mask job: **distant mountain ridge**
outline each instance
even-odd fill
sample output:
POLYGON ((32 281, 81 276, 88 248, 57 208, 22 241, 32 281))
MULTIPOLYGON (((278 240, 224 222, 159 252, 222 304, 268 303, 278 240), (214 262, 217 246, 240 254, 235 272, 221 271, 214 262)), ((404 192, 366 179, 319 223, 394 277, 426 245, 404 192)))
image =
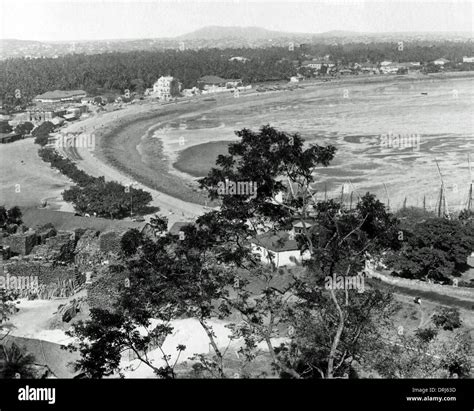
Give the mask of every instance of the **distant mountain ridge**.
POLYGON ((440 38, 444 36, 449 38, 453 36, 459 37, 473 38, 473 32, 374 32, 361 32, 342 30, 334 30, 318 33, 290 32, 271 30, 255 26, 242 27, 238 26, 207 26, 177 37, 176 38, 182 40, 215 40, 235 38, 240 38, 250 40, 255 40, 285 38, 311 38, 315 39, 322 38, 341 38, 350 37, 359 38, 363 37, 382 38, 388 37, 399 38, 403 38, 407 36, 414 36, 440 38))
POLYGON ((445 40, 458 41, 473 40, 473 32, 454 32, 368 33, 339 30, 334 30, 321 33, 296 33, 272 30, 253 26, 246 27, 234 26, 207 26, 194 31, 171 38, 158 38, 101 40, 55 41, 43 41, 8 39, 0 39, 0 59, 29 57, 34 58, 50 57, 55 58, 59 56, 73 53, 84 54, 97 54, 113 52, 144 51, 160 51, 166 49, 177 49, 183 46, 187 49, 212 48, 238 48, 242 47, 259 48, 271 46, 288 46, 289 42, 294 42, 295 45, 316 43, 327 44, 345 44, 353 42, 361 42, 365 43, 376 42, 421 41, 441 41, 445 40))
POLYGON ((214 40, 234 38, 240 38, 250 40, 256 40, 295 36, 308 36, 312 35, 308 33, 294 33, 270 30, 264 28, 253 26, 246 27, 232 26, 207 26, 194 31, 177 37, 180 39, 185 40, 214 40))

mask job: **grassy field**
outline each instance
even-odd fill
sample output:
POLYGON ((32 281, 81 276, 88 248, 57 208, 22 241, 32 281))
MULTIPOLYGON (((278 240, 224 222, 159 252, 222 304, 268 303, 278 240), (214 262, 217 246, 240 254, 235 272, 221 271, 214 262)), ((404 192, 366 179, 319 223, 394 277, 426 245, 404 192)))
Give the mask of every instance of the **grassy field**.
POLYGON ((23 207, 38 207, 46 200, 51 209, 60 209, 66 211, 72 211, 72 206, 63 201, 61 193, 66 188, 72 183, 69 179, 50 167, 49 165, 41 160, 37 153, 40 146, 34 144, 32 137, 7 144, 0 145, 0 204, 10 207, 17 205, 23 207))

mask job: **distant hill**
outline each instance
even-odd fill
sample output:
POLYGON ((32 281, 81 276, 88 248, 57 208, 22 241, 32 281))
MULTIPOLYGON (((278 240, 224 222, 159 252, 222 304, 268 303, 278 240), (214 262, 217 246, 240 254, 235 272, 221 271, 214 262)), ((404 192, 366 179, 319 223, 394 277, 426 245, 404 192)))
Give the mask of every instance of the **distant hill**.
POLYGON ((62 55, 75 53, 80 54, 97 54, 113 52, 144 51, 157 51, 167 49, 178 49, 183 41, 186 49, 215 48, 239 48, 243 47, 258 48, 273 46, 288 46, 289 42, 297 44, 344 44, 358 42, 364 43, 410 41, 416 42, 461 41, 472 40, 473 36, 472 32, 444 32, 434 33, 430 32, 392 33, 367 33, 337 30, 320 33, 295 33, 269 30, 261 27, 213 26, 207 26, 189 33, 171 38, 96 40, 70 41, 57 41, 43 42, 31 40, 24 40, 10 39, 0 40, 0 59, 21 57, 34 58, 41 58, 46 57, 55 58, 62 55))
POLYGON ((294 33, 275 31, 270 30, 259 27, 242 27, 232 26, 228 27, 220 26, 208 26, 177 37, 182 40, 209 40, 234 39, 238 38, 252 41, 266 39, 264 40, 285 37, 308 35, 309 34, 294 33))
POLYGON ((39 41, 30 40, 10 39, 0 39, 0 47, 4 47, 23 46, 28 45, 41 44, 41 42, 39 41))
POLYGON ((230 26, 207 26, 186 34, 176 37, 176 39, 183 40, 214 40, 237 39, 248 41, 286 39, 290 38, 296 41, 299 39, 311 39, 312 41, 332 39, 336 39, 345 42, 364 39, 368 39, 373 41, 388 40, 397 41, 402 39, 451 40, 468 39, 473 37, 472 32, 387 32, 375 33, 335 30, 319 33, 309 33, 291 32, 275 31, 253 26, 246 27, 230 26))

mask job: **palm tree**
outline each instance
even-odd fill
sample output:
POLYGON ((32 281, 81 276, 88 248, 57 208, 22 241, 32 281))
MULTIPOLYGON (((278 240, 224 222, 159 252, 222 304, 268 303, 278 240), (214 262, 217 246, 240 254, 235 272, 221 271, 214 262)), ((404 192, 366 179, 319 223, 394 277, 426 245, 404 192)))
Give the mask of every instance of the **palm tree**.
POLYGON ((31 354, 29 354, 13 342, 9 347, 5 345, 0 345, 0 379, 25 378, 34 378, 35 374, 32 366, 35 361, 35 357, 31 354))

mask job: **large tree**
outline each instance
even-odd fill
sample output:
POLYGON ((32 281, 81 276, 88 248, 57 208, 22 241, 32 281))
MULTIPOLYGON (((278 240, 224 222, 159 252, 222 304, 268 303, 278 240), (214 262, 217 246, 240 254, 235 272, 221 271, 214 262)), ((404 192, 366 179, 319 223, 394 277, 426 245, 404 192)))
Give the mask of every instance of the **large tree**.
POLYGON ((33 123, 26 121, 28 122, 21 123, 16 126, 14 130, 15 132, 23 135, 30 134, 34 127, 33 123))
MULTIPOLYGON (((163 365, 156 364, 148 358, 150 351, 162 349, 163 340, 173 332, 173 321, 183 317, 196 319, 205 331, 214 353, 212 359, 196 356, 213 376, 225 378, 223 353, 217 344, 215 335, 209 320, 214 317, 222 317, 229 313, 224 305, 220 306, 223 299, 228 293, 227 288, 233 278, 227 268, 221 264, 219 255, 207 246, 213 235, 208 227, 196 227, 191 225, 183 227, 179 236, 168 234, 151 240, 135 231, 131 231, 122 241, 122 249, 124 256, 121 264, 113 268, 111 274, 120 280, 116 283, 119 293, 111 311, 98 307, 91 311, 91 321, 81 322, 74 326, 70 334, 79 338, 79 345, 71 345, 71 349, 79 349, 83 358, 76 364, 78 369, 88 373, 91 377, 102 377, 120 371, 121 353, 126 350, 132 350, 140 362, 150 367, 158 377, 169 378, 177 377, 174 370, 177 359, 172 362, 170 353, 162 352, 163 365)), ((177 350, 181 353, 186 347, 178 344, 177 350)))
POLYGON ((371 287, 361 275, 366 259, 380 259, 387 251, 400 249, 399 223, 373 195, 367 194, 360 198, 355 208, 349 209, 335 200, 319 201, 312 187, 319 168, 329 165, 336 151, 333 146, 306 146, 298 134, 288 134, 265 125, 257 133, 247 129, 236 132, 241 141, 229 145, 229 154, 219 156, 215 166, 201 183, 213 200, 220 199, 220 208, 198 218, 194 224, 183 227, 179 236, 163 235, 151 240, 137 233, 130 233, 122 243, 124 258, 113 273, 120 283, 120 292, 112 312, 93 310, 93 320, 75 327, 72 335, 79 336, 82 359, 78 367, 97 377, 119 370, 121 349, 130 349, 160 376, 176 377, 169 355, 163 352, 164 365, 160 367, 149 362, 146 354, 171 333, 173 320, 183 316, 197 319, 209 338, 213 353, 210 358, 201 354, 195 357, 213 376, 226 377, 223 349, 218 346, 210 321, 214 317, 227 320, 234 339, 241 338, 244 343, 239 351, 247 362, 255 359, 263 342, 277 373, 284 378, 333 378, 355 374, 356 363, 366 363, 376 353, 386 349, 385 331, 394 308, 391 296, 371 287), (300 251, 309 254, 309 259, 292 270, 277 268, 271 255, 263 265, 251 246, 261 232, 290 230, 296 220, 303 228, 296 238, 300 251), (223 183, 248 183, 257 188, 255 192, 222 191, 223 183), (357 284, 351 288, 344 284, 357 284))
MULTIPOLYGON (((321 298, 308 291, 308 287, 319 287, 333 308, 335 316, 331 326, 326 325, 328 345, 317 365, 319 375, 330 378, 336 375, 338 366, 347 355, 341 348, 344 332, 348 334, 349 327, 351 307, 348 289, 323 288, 325 278, 356 276, 363 269, 366 258, 379 256, 387 249, 399 247, 397 236, 398 222, 373 195, 368 194, 361 198, 355 210, 346 210, 341 203, 331 201, 316 202, 312 185, 317 174, 317 167, 328 166, 335 153, 335 147, 317 145, 304 147, 304 142, 298 134, 290 135, 265 125, 258 133, 245 129, 236 133, 242 140, 229 145, 229 156, 221 155, 207 177, 201 180, 201 184, 209 190, 211 198, 218 198, 218 185, 224 181, 257 183, 257 194, 252 196, 232 195, 223 195, 220 215, 225 219, 240 224, 240 237, 255 236, 262 230, 290 229, 292 221, 300 221, 304 229, 296 238, 302 252, 307 251, 311 257, 305 265, 305 273, 302 278, 292 278, 284 288, 277 289, 271 284, 278 272, 275 267, 269 272, 264 271, 259 277, 265 285, 259 296, 252 296, 247 289, 242 289, 232 306, 242 314, 245 325, 236 329, 237 334, 244 337, 248 344, 247 355, 251 355, 251 348, 259 341, 265 341, 275 366, 283 373, 299 379, 303 375, 280 357, 279 353, 285 352, 285 347, 275 350, 272 339, 279 334, 278 329, 283 322, 288 324, 290 312, 293 318, 307 318, 307 312, 297 312, 298 305, 288 305, 292 297, 304 302, 300 307, 312 307, 315 311, 321 298)), ((373 315, 372 311, 359 318, 362 332, 368 332, 373 315)), ((386 301, 374 292, 369 299, 376 312, 377 300, 386 301)), ((294 334, 293 344, 304 339, 294 334)), ((362 300, 354 289, 352 299, 362 300)), ((364 337, 356 334, 355 341, 364 337)), ((322 348, 311 346, 312 351, 322 348)), ((291 328, 296 334, 298 327, 291 328)))
POLYGON ((474 237, 473 222, 469 220, 465 221, 456 219, 428 218, 403 229, 403 240, 401 249, 388 255, 386 261, 389 267, 398 275, 403 277, 427 280, 429 279, 442 282, 449 282, 453 276, 458 276, 466 269, 467 259, 474 249, 474 237))

